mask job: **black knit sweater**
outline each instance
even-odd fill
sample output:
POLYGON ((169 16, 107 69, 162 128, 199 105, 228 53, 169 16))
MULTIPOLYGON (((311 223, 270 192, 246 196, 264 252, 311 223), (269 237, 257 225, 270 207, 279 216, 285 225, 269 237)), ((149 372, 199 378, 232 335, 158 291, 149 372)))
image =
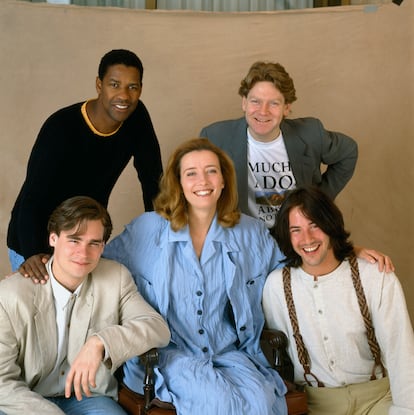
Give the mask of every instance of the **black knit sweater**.
POLYGON ((42 126, 31 153, 27 169, 27 175, 13 208, 9 225, 7 239, 7 246, 26 258, 34 254, 49 251, 47 232, 47 221, 54 208, 67 198, 78 195, 85 195, 94 198, 106 207, 112 190, 117 180, 132 157, 142 188, 145 210, 152 210, 152 201, 158 192, 158 183, 162 170, 161 158, 159 144, 148 112, 143 103, 139 102, 136 109, 115 134, 105 137, 94 134, 85 121, 81 112, 82 103, 78 103, 62 109, 51 115, 42 126))

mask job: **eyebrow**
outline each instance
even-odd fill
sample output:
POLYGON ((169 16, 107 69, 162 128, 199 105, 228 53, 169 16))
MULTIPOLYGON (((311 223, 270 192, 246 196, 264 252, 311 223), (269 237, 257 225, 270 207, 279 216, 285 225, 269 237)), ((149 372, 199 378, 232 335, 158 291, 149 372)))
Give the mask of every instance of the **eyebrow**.
MULTIPOLYGON (((73 234, 71 235, 66 235, 67 240, 68 239, 71 239, 78 240, 78 241, 82 239, 81 236, 83 235, 73 234)), ((103 239, 92 239, 87 242, 89 243, 99 243, 103 242, 103 239)))
MULTIPOLYGON (((204 166, 203 169, 210 168, 212 167, 219 168, 219 165, 215 164, 211 164, 204 166)), ((189 167, 183 170, 183 172, 184 172, 188 170, 193 170, 199 168, 196 166, 191 166, 193 167, 189 167)))
MULTIPOLYGON (((111 77, 110 79, 109 77, 109 82, 121 83, 122 82, 118 79, 111 77)), ((135 85, 139 86, 141 85, 140 81, 136 81, 138 82, 131 82, 127 84, 129 85, 135 85)))

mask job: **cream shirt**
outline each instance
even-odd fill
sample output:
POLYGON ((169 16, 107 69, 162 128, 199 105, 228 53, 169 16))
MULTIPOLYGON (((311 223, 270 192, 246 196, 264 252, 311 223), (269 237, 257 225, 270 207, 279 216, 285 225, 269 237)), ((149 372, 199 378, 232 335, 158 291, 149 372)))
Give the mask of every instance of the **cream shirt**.
MULTIPOLYGON (((373 365, 373 359, 369 348, 363 320, 360 312, 348 262, 344 261, 335 271, 314 281, 314 277, 304 272, 301 268, 291 269, 292 291, 301 334, 310 356, 311 370, 327 387, 336 387, 369 381, 373 365)), ((383 361, 388 372, 393 400, 393 406, 389 414, 414 414, 414 335, 401 286, 396 276, 392 273, 387 274, 379 272, 377 265, 358 260, 361 279, 378 342, 382 352, 383 361)), ((282 269, 272 271, 264 285, 263 304, 267 327, 284 331, 289 339, 288 351, 294 363, 296 383, 304 384, 303 369, 299 362, 283 289, 282 269)))

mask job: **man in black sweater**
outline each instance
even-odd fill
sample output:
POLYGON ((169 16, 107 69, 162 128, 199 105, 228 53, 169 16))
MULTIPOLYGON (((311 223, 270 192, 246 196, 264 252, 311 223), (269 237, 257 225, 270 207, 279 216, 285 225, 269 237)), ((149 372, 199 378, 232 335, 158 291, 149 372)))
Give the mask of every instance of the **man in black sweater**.
POLYGON ((59 110, 50 116, 42 126, 29 158, 26 177, 12 211, 8 229, 7 242, 12 270, 15 271, 25 259, 35 254, 48 253, 47 222, 50 214, 62 201, 77 195, 91 196, 107 208, 113 186, 132 157, 142 188, 145 210, 152 210, 152 201, 158 192, 158 183, 162 170, 161 158, 159 145, 150 116, 144 104, 140 100, 142 89, 143 66, 140 60, 134 53, 127 50, 120 49, 110 51, 101 58, 96 81, 97 98, 75 104, 59 110))

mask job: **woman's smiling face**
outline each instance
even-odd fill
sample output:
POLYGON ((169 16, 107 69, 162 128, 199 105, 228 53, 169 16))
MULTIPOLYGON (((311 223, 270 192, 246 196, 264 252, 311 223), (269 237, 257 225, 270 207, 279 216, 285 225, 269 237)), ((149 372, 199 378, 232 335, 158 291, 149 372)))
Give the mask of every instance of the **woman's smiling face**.
POLYGON ((184 195, 191 209, 216 210, 217 202, 224 187, 224 182, 218 157, 214 152, 207 150, 198 150, 187 153, 183 156, 180 163, 180 181, 184 195))

